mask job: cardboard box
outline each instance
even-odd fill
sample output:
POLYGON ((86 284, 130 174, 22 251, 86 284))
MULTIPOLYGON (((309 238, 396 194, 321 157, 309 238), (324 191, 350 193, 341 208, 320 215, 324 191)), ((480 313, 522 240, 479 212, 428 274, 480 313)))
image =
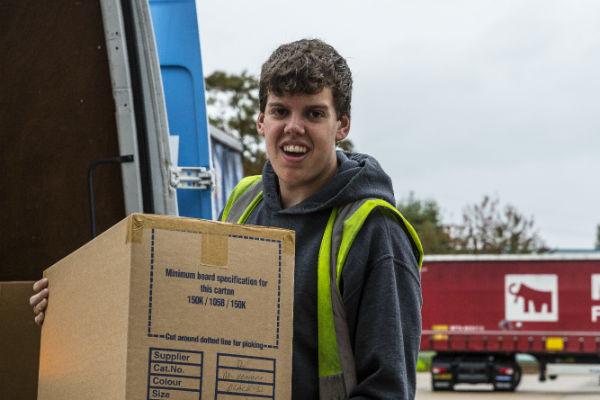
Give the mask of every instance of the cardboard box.
POLYGON ((37 393, 38 367, 39 359, 40 333, 40 327, 34 323, 32 308, 28 305, 29 298, 33 293, 33 282, 0 282, 0 399, 23 400, 35 400, 37 393))
POLYGON ((130 216, 44 272, 49 279, 50 299, 42 332, 38 400, 93 399, 111 400, 164 399, 178 400, 219 399, 291 399, 291 369, 292 347, 294 233, 282 229, 237 225, 183 218, 135 214, 130 216))

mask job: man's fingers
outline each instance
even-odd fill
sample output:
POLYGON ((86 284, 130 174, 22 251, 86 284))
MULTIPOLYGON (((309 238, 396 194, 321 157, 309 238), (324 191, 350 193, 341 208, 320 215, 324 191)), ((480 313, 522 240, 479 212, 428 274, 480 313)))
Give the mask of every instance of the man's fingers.
POLYGON ((37 306, 42 300, 47 298, 49 292, 47 288, 44 288, 43 290, 36 294, 30 297, 29 302, 31 306, 37 306))
POLYGON ((43 298, 47 297, 47 289, 44 289, 38 293, 35 294, 30 297, 29 302, 31 306, 36 306, 43 298))
POLYGON ((34 320, 36 324, 41 326, 44 320, 45 315, 44 310, 46 309, 48 302, 49 291, 48 286, 48 278, 43 278, 33 284, 33 290, 38 293, 31 296, 29 300, 30 305, 33 307, 33 311, 35 315, 34 320))
POLYGON ((48 286, 48 279, 46 278, 42 278, 34 283, 33 288, 34 291, 36 292, 40 292, 40 291, 48 286))
POLYGON ((36 324, 41 326, 43 322, 44 318, 44 314, 42 311, 35 316, 35 320, 34 318, 36 324))
POLYGON ((33 307, 34 313, 36 314, 43 313, 46 307, 48 302, 47 298, 43 298, 38 304, 33 307))

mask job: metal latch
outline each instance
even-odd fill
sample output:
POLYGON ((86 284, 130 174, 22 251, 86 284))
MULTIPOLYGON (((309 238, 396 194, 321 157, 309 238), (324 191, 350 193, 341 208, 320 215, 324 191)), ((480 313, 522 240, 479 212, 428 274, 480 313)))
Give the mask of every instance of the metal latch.
POLYGON ((176 189, 213 189, 215 185, 215 178, 213 172, 204 167, 184 167, 170 166, 170 186, 176 189))

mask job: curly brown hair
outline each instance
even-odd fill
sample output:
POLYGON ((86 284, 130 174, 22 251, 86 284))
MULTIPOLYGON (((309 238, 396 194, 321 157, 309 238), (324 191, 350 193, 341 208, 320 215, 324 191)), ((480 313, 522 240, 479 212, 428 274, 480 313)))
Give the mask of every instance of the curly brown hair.
POLYGON ((318 39, 304 39, 279 46, 262 66, 259 88, 260 111, 265 112, 268 93, 270 92, 278 96, 301 94, 318 94, 327 86, 332 90, 333 99, 338 119, 345 115, 350 115, 352 84, 352 75, 345 59, 330 45, 318 39))

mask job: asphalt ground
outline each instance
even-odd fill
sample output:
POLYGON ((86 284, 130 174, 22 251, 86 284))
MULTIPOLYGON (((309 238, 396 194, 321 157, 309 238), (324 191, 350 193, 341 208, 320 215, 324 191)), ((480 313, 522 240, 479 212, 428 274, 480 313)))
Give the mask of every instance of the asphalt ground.
POLYGON ((470 385, 466 384, 457 385, 454 392, 431 392, 431 377, 429 373, 417 373, 417 389, 416 400, 460 399, 473 400, 485 400, 490 399, 499 400, 503 399, 522 400, 600 400, 600 377, 596 375, 566 375, 560 376, 555 380, 549 380, 539 383, 537 374, 524 374, 520 383, 515 392, 494 392, 491 385, 485 384, 470 385))

